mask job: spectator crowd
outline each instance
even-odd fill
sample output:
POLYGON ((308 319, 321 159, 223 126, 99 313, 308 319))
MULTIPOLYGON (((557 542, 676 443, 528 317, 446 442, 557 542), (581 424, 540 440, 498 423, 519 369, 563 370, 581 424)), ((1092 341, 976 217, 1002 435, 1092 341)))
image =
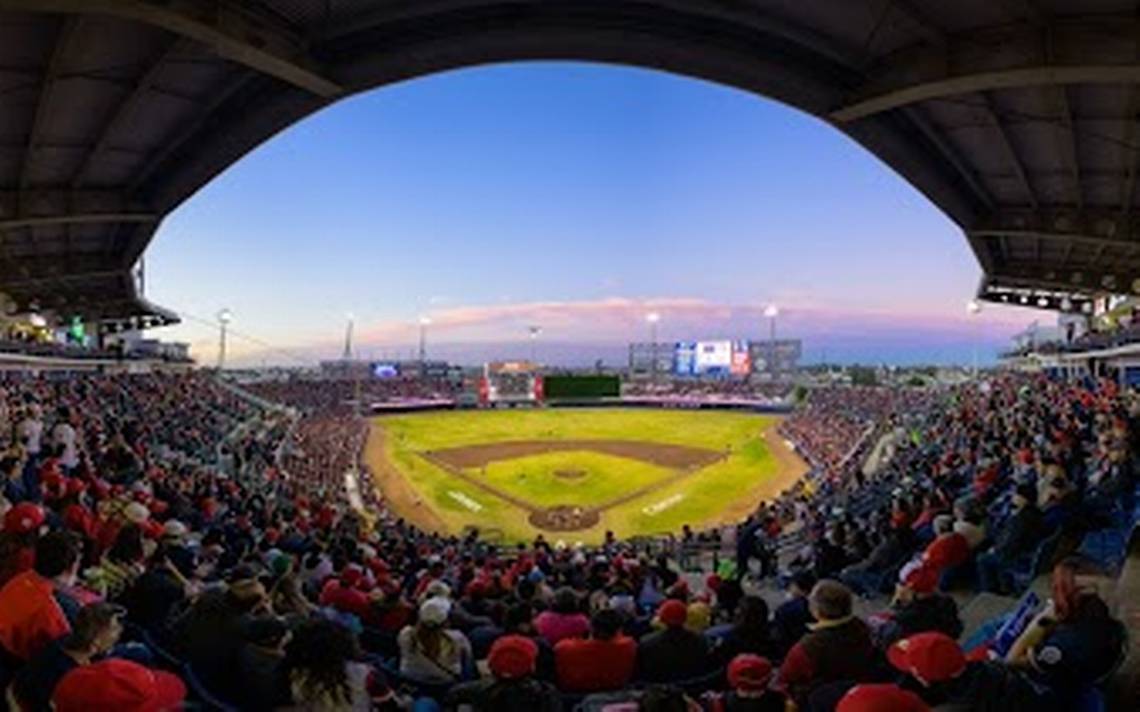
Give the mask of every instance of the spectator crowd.
POLYGON ((258 397, 304 410, 301 416, 265 407, 204 375, 70 375, 63 377, 14 376, 3 381, 0 403, 3 532, 0 536, 0 681, 19 710, 159 710, 226 705, 251 710, 475 709, 480 710, 780 710, 899 711, 935 708, 1065 710, 1118 663, 1120 626, 1091 582, 1088 563, 1064 558, 1052 573, 1051 600, 1027 618, 1014 641, 996 635, 965 646, 957 605, 946 592, 969 587, 1012 593, 1020 584, 1006 575, 1051 532, 1093 530, 1133 504, 1133 401, 1108 383, 1065 384, 1012 376, 916 395, 875 389, 820 389, 785 425, 785 434, 811 455, 817 469, 775 502, 766 503, 736 529, 737 557, 699 575, 681 569, 669 554, 609 537, 597 547, 551 545, 543 538, 512 546, 418 530, 385 509, 358 463, 368 426, 341 407, 350 385, 292 384, 255 387, 258 397), (835 471, 864 428, 896 429, 899 445, 882 470, 870 476, 835 471), (859 595, 889 594, 891 602, 873 616, 856 616, 859 595), (345 476, 360 477, 363 512, 348 505, 345 476), (782 580, 787 598, 771 607, 770 584, 782 580))

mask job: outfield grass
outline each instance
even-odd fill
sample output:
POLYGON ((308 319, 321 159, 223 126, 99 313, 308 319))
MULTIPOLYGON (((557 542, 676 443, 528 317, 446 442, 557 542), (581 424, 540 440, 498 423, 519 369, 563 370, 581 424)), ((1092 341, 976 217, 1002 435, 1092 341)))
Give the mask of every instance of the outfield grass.
MULTIPOLYGON (((624 537, 677 531, 684 523, 697 527, 742 516, 763 497, 773 494, 774 477, 787 479, 787 457, 773 458, 762 435, 777 422, 773 416, 737 412, 628 409, 522 409, 487 411, 449 411, 377 417, 373 426, 384 431, 384 455, 454 533, 469 525, 501 531, 508 540, 528 540, 538 532, 527 521, 527 512, 448 472, 423 457, 421 453, 469 445, 525 440, 622 440, 698 447, 731 454, 687 477, 603 512, 601 522, 591 529, 565 534, 546 533, 548 538, 572 541, 599 541, 609 529, 624 537)), ((538 506, 570 505, 595 506, 670 478, 676 471, 639 460, 574 449, 489 462, 484 475, 482 468, 469 468, 466 472, 538 506), (582 470, 587 475, 577 481, 554 477, 554 470, 582 470)))

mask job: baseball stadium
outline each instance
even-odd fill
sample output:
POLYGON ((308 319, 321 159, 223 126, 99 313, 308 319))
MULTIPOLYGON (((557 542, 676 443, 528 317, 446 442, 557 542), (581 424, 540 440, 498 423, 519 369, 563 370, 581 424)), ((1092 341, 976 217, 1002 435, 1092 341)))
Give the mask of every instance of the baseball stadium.
POLYGON ((541 533, 552 538, 601 543, 607 530, 623 538, 660 535, 681 530, 683 524, 701 528, 739 521, 761 502, 792 486, 808 468, 776 431, 779 417, 727 411, 695 411, 613 408, 554 408, 537 410, 498 410, 485 413, 448 412, 374 418, 365 457, 385 497, 402 516, 425 528, 458 533, 472 526, 484 533, 501 532, 508 539, 521 542, 541 533))
POLYGON ((1136 711, 1140 702, 1140 10, 1118 0, 0 0, 0 712, 367 712, 723 712, 1136 711), (521 64, 547 71, 461 85, 475 73, 521 64), (581 67, 622 72, 584 100, 581 67), (354 102, 438 80, 415 101, 354 102), (738 108, 794 108, 799 126, 738 108), (338 332, 343 301, 370 311, 338 332))

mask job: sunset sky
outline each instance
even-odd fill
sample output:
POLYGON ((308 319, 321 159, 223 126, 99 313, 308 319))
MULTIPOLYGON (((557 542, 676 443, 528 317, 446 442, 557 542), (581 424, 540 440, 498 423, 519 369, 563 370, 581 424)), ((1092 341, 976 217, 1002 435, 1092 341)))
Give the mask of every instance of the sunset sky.
POLYGON ((166 221, 146 256, 148 299, 184 314, 184 324, 156 332, 161 338, 188 341, 199 360, 216 358, 215 314, 225 307, 234 313, 233 363, 297 364, 339 355, 347 316, 355 317, 357 354, 379 358, 411 354, 421 315, 430 315, 429 354, 464 362, 525 355, 526 327, 540 324, 539 357, 551 362, 619 361, 628 340, 647 338, 646 312, 661 312, 661 339, 766 338, 765 304, 779 304, 778 334, 803 338, 806 359, 899 363, 968 361, 976 342, 988 360, 1013 334, 1035 319, 1051 323, 1047 313, 990 305, 971 323, 964 308, 981 273, 960 231, 929 202, 872 156, 831 127, 779 104, 732 89, 645 70, 574 63, 526 63, 462 70, 401 84, 345 100, 277 136, 216 179, 166 221))

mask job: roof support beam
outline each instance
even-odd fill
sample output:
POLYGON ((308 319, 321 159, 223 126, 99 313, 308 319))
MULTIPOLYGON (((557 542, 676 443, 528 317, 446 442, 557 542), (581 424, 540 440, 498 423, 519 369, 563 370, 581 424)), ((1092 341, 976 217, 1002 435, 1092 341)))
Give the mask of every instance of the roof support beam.
POLYGON ((79 17, 74 16, 64 18, 49 61, 42 80, 39 95, 20 174, 19 187, 23 190, 30 184, 34 158, 42 138, 45 124, 50 111, 55 85, 62 68, 65 55, 82 25, 79 17))
POLYGON ((1044 230, 990 229, 976 229, 968 231, 968 235, 980 238, 994 238, 1003 239, 1008 237, 1033 239, 1054 242, 1062 242, 1070 244, 1083 244, 1091 246, 1117 247, 1126 245, 1131 243, 1122 240, 1078 233, 1068 233, 1052 232, 1044 230))
POLYGON ((120 104, 111 118, 104 127, 96 144, 87 152, 75 173, 72 187, 79 187, 97 158, 110 148, 110 142, 121 123, 130 117, 141 104, 142 100, 149 92, 158 76, 166 66, 168 62, 183 46, 180 40, 174 40, 154 62, 146 73, 138 81, 131 92, 120 104))
POLYGON ((1124 85, 1140 83, 1140 65, 1080 65, 1076 66, 1030 67, 980 72, 976 74, 958 76, 912 85, 855 102, 831 112, 830 118, 839 123, 847 123, 912 104, 937 99, 943 99, 976 92, 1033 87, 1058 86, 1073 84, 1124 85))
POLYGON ((344 89, 338 83, 321 74, 307 56, 300 41, 281 28, 271 28, 267 22, 256 19, 228 4, 208 3, 209 16, 195 12, 195 4, 184 2, 153 3, 140 0, 0 0, 0 9, 33 12, 100 14, 151 25, 210 47, 220 56, 325 98, 332 99, 344 94, 344 89))
POLYGON ((14 230, 33 227, 84 224, 129 223, 149 223, 159 220, 159 215, 152 213, 120 212, 122 213, 86 213, 63 215, 41 216, 32 216, 9 219, 0 219, 0 232, 6 232, 14 230))
POLYGON ((988 94, 981 93, 985 112, 987 117, 998 134, 1005 153, 1009 162, 1014 170, 1030 205, 1036 210, 1038 206, 1038 201, 1027 172, 1014 145, 1011 141, 1003 120, 994 109, 992 101, 988 94))

